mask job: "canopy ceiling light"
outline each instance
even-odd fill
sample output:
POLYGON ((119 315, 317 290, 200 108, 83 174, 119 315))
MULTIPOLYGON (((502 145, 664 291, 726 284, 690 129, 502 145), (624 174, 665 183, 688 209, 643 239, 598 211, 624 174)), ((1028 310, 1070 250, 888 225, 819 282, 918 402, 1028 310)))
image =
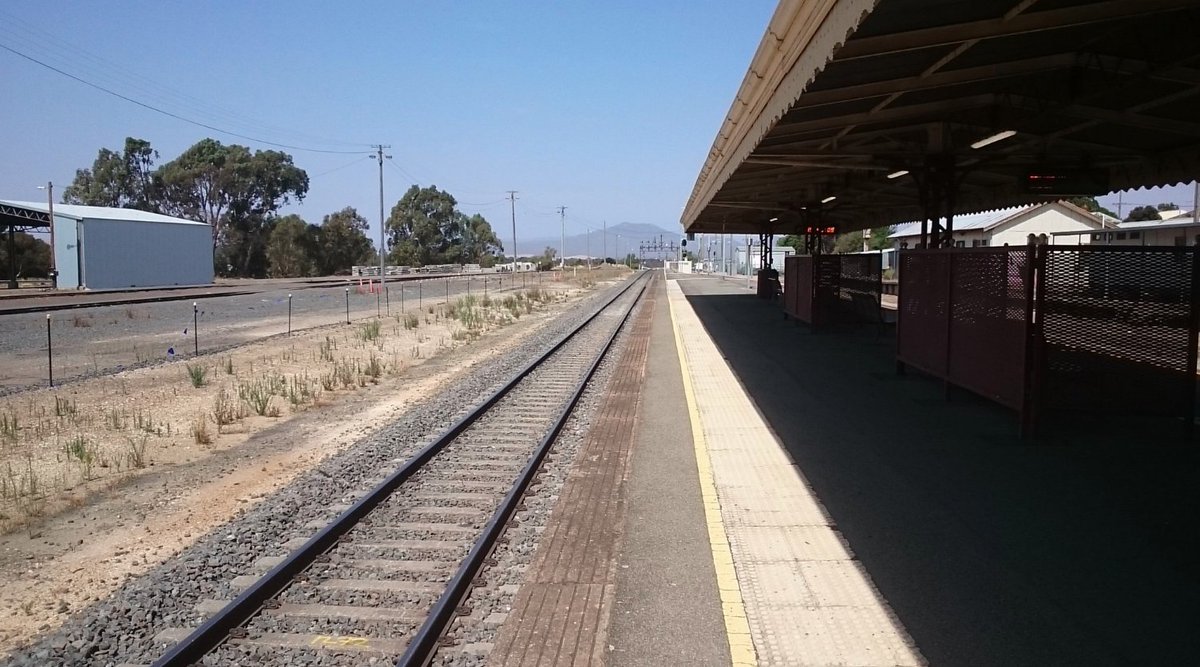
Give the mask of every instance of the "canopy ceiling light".
POLYGON ((770 219, 769 222, 774 222, 778 221, 779 218, 778 217, 774 217, 770 219))
POLYGON ((1017 134, 1015 130, 1005 130, 979 140, 971 144, 971 149, 978 149, 1006 139, 1007 139, 1017 134))
POLYGON ((836 199, 837 197, 833 195, 831 195, 821 200, 821 203, 828 203, 836 199))
POLYGON ((909 170, 901 169, 890 173, 886 175, 888 179, 894 179, 909 174, 909 170))

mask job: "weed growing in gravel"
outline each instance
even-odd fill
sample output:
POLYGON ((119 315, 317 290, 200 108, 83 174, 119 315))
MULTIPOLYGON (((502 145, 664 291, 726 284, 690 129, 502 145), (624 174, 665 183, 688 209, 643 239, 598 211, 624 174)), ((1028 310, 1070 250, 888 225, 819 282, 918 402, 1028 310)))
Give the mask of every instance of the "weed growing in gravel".
POLYGON ((194 419, 190 428, 191 435, 195 443, 199 445, 207 445, 212 444, 213 440, 212 436, 208 430, 207 421, 204 414, 200 414, 194 419))
POLYGON ((414 313, 405 313, 403 319, 403 325, 406 330, 411 330, 417 328, 420 323, 420 318, 414 313))
POLYGON ((67 441, 64 448, 68 458, 76 459, 81 464, 81 474, 84 480, 88 480, 92 479, 92 472, 93 466, 97 463, 98 453, 94 446, 82 435, 77 435, 67 441))
POLYGON ((238 385, 238 396, 249 405, 256 415, 263 416, 271 409, 271 391, 269 386, 259 381, 253 381, 253 383, 241 384, 238 385))
POLYGON ((374 342, 379 339, 381 332, 381 323, 377 320, 371 320, 360 325, 358 335, 361 340, 369 342, 374 342))
POLYGON ((105 424, 108 429, 113 430, 124 430, 127 423, 126 415, 118 408, 111 408, 105 415, 105 424))
POLYGON ((133 425, 135 429, 151 434, 162 435, 162 428, 161 424, 156 424, 151 413, 147 411, 138 410, 133 416, 133 425))
POLYGON ((235 370, 232 356, 225 357, 223 366, 224 370, 227 375, 235 375, 235 370))
POLYGON ((242 417, 242 413, 240 405, 231 400, 226 390, 222 387, 214 399, 212 415, 213 422, 217 425, 219 433, 222 426, 232 424, 242 417))
MULTIPOLYGON (((148 440, 148 435, 142 435, 135 437, 126 437, 126 444, 125 457, 127 462, 130 467, 140 469, 145 467, 146 463, 146 451, 148 440)), ((202 413, 199 419, 201 425, 206 421, 202 413)))
POLYGON ((208 368, 201 364, 194 364, 188 363, 186 367, 188 375, 193 387, 199 388, 206 384, 208 368))
POLYGON ((0 415, 0 442, 5 442, 15 446, 19 438, 19 428, 18 418, 15 412, 10 411, 0 415))
POLYGON ((319 344, 320 357, 321 361, 333 362, 334 358, 333 351, 337 349, 335 341, 330 337, 326 335, 324 343, 319 344))
POLYGON ((367 364, 363 370, 363 372, 366 376, 370 377, 372 382, 377 384, 384 370, 383 365, 377 357, 372 353, 367 364))
POLYGON ((69 400, 55 396, 55 415, 60 418, 67 416, 74 416, 77 412, 77 407, 74 400, 69 400))
POLYGON ((330 373, 325 373, 320 376, 320 383, 322 388, 326 391, 333 391, 336 389, 338 380, 335 372, 328 372, 330 373))
POLYGON ((93 326, 93 319, 91 315, 74 314, 72 320, 73 327, 78 328, 89 328, 93 326))

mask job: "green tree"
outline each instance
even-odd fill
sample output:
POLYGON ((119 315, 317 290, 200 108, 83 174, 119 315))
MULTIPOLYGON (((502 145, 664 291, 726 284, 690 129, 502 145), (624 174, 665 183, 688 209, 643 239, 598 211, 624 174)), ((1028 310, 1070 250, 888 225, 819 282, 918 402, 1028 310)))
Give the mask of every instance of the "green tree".
POLYGON ((798 235, 786 235, 778 244, 782 246, 788 246, 794 248, 797 254, 803 254, 805 246, 803 237, 798 235))
POLYGON ((15 262, 16 277, 48 277, 50 265, 50 248, 48 243, 25 232, 15 232, 14 238, 15 252, 11 258, 8 253, 8 233, 6 230, 0 237, 0 277, 7 278, 12 275, 11 271, 15 262))
POLYGON ((1096 213, 1101 213, 1114 218, 1118 217, 1115 213, 1099 204, 1095 197, 1075 197, 1064 200, 1089 212, 1096 213))
POLYGON ((490 264, 495 262, 496 256, 503 252, 503 247, 487 220, 478 214, 469 217, 457 210, 457 202, 452 195, 433 186, 423 188, 413 185, 392 209, 385 225, 391 248, 390 255, 391 261, 398 264, 418 266, 431 264, 468 263, 490 264))
POLYGON ((1139 206, 1132 209, 1124 221, 1141 221, 1160 220, 1162 216, 1159 216, 1158 211, 1152 206, 1139 206))
POLYGON ((1173 202, 1169 202, 1165 203, 1161 203, 1156 206, 1157 211, 1167 211, 1178 210, 1179 206, 1173 202))
POLYGON ((392 209, 385 225, 391 248, 391 260, 397 264, 419 266, 460 261, 462 248, 452 248, 456 244, 461 245, 461 228, 454 197, 434 186, 422 188, 413 184, 392 209))
MULTIPOLYGON (((832 251, 840 254, 860 252, 864 251, 864 235, 862 231, 855 231, 836 235, 832 251)), ((891 234, 895 228, 889 226, 874 228, 870 229, 870 236, 867 240, 867 250, 880 250, 892 247, 891 234)))
POLYGON ((262 276, 266 270, 266 242, 277 210, 294 200, 302 202, 309 184, 307 173, 294 165, 291 155, 273 150, 251 152, 249 148, 238 145, 226 146, 210 138, 199 142, 159 169, 158 176, 162 186, 165 212, 206 222, 211 226, 218 271, 225 269, 238 276, 262 276))
POLYGON ((463 244, 465 263, 477 263, 487 267, 493 266, 504 251, 503 245, 489 223, 482 215, 475 214, 463 220, 464 240, 463 244))
POLYGON ((269 268, 268 274, 272 277, 298 277, 311 275, 314 265, 312 255, 315 245, 309 229, 314 227, 309 225, 298 215, 292 214, 277 218, 272 226, 267 246, 266 255, 269 268))
POLYGON ((553 268, 555 263, 555 259, 558 253, 557 249, 556 249, 551 246, 546 246, 538 259, 540 270, 549 270, 553 268))
POLYGON ((159 157, 148 141, 127 136, 123 152, 119 153, 101 147, 91 169, 78 169, 72 183, 64 189, 62 199, 63 203, 99 206, 129 208, 156 212, 160 211, 161 189, 153 169, 154 161, 159 157))
POLYGON ((367 235, 367 220, 357 212, 355 208, 349 206, 324 217, 316 237, 318 268, 322 275, 333 275, 349 272, 352 266, 373 263, 377 257, 372 244, 367 235))

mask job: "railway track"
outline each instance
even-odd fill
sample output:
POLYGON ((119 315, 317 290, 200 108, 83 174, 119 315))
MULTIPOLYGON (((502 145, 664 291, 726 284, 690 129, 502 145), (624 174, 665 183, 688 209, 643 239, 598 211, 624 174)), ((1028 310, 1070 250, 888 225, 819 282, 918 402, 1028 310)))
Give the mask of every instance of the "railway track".
POLYGON ((374 657, 380 664, 425 665, 436 655, 439 640, 459 613, 489 555, 521 505, 521 501, 569 415, 650 281, 648 275, 635 278, 587 320, 340 513, 338 517, 283 557, 262 559, 256 566, 267 574, 239 576, 231 585, 242 592, 231 601, 210 599, 200 607, 213 613, 199 628, 166 630, 158 638, 177 642, 153 664, 158 667, 204 664, 362 664, 374 657))

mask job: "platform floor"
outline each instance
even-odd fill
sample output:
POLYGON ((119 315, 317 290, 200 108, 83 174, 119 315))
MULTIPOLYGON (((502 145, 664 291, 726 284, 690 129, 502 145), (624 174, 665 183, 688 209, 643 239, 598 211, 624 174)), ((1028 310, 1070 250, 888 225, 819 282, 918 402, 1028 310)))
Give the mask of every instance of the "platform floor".
POLYGON ((992 403, 956 392, 948 402, 940 384, 914 374, 896 376, 892 340, 873 329, 811 333, 731 281, 681 275, 677 281, 659 281, 626 475, 609 490, 622 498, 622 528, 615 533, 613 602, 606 614, 603 663, 615 665, 909 665, 1196 665, 1200 637, 1200 446, 1175 440, 1177 429, 1095 419, 1060 424, 1034 443, 1018 439, 1014 414, 992 403))

